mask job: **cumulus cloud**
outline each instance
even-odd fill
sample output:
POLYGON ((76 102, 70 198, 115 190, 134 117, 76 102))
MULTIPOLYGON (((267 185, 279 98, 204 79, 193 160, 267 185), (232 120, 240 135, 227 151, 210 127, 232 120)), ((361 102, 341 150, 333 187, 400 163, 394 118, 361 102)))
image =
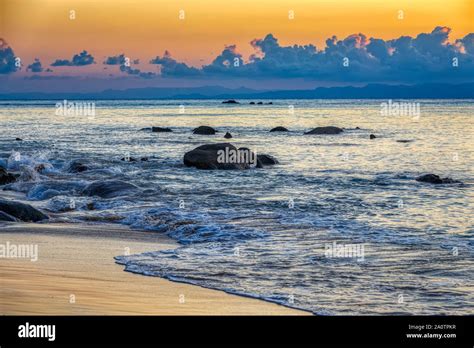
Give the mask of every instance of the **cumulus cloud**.
POLYGON ((124 54, 119 54, 121 55, 107 57, 105 61, 104 62, 105 65, 121 65, 125 64, 126 60, 126 58, 124 54))
POLYGON ((156 76, 156 74, 152 72, 143 72, 139 69, 133 68, 129 66, 124 65, 120 65, 120 71, 124 72, 130 75, 135 75, 135 76, 147 79, 152 78, 156 76))
POLYGON ((156 64, 161 66, 160 72, 162 76, 179 77, 201 76, 201 72, 198 68, 190 67, 187 64, 178 62, 172 58, 169 51, 165 51, 162 57, 158 56, 150 60, 150 64, 156 64))
POLYGON ((474 79, 474 32, 451 43, 449 37, 451 28, 438 26, 431 33, 420 33, 416 37, 404 36, 390 40, 368 37, 362 33, 350 35, 342 39, 332 36, 326 40, 326 46, 319 50, 312 44, 304 45, 282 46, 271 33, 262 38, 252 40, 251 44, 255 51, 246 61, 234 45, 227 46, 211 63, 200 68, 194 68, 176 60, 167 52, 161 57, 157 57, 150 62, 160 65, 162 77, 187 77, 191 76, 231 78, 237 77, 248 78, 303 78, 328 81, 363 82, 413 81, 418 82, 455 79, 474 79), (452 63, 457 60, 457 67, 452 63))
POLYGON ((15 63, 15 55, 12 49, 8 45, 4 39, 0 38, 0 74, 9 74, 15 72, 18 68, 15 63))
POLYGON ((62 59, 58 59, 51 64, 51 66, 84 66, 96 63, 94 62, 94 57, 85 50, 80 53, 73 56, 72 60, 62 59))
POLYGON ((35 58, 34 62, 32 64, 28 65, 26 70, 29 71, 36 73, 42 72, 43 70, 42 64, 38 58, 35 58))
MULTIPOLYGON (((156 76, 156 74, 152 72, 143 72, 139 69, 130 67, 130 60, 126 58, 124 54, 119 54, 121 55, 107 57, 103 64, 108 65, 119 65, 120 71, 130 75, 132 75, 146 79, 152 78, 156 76)), ((132 60, 133 64, 139 64, 139 59, 132 60)))

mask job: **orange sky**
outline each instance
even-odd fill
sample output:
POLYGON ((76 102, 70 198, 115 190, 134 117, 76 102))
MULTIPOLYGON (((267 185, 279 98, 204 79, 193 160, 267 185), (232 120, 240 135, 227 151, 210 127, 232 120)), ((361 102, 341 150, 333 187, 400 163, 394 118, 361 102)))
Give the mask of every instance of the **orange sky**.
POLYGON ((107 56, 123 53, 132 58, 139 58, 144 62, 168 49, 176 59, 195 66, 207 63, 221 51, 225 44, 238 44, 238 50, 246 56, 252 52, 249 41, 273 32, 282 45, 314 43, 321 49, 326 38, 335 35, 341 38, 353 33, 361 32, 367 35, 387 39, 407 35, 414 36, 421 32, 430 32, 437 25, 452 27, 452 38, 459 38, 470 32, 474 32, 474 0, 468 0, 279 0, 144 0, 140 1, 124 0, 0 0, 0 34, 24 61, 30 61, 35 57, 40 58, 45 66, 58 58, 70 59, 72 55, 86 49, 101 63, 107 56), (399 9, 404 12, 404 20, 397 19, 399 9), (179 20, 179 10, 184 10, 185 20, 179 20), (69 18, 70 10, 74 10, 76 15, 74 21, 69 18), (287 17, 290 10, 296 15, 292 21, 287 17))

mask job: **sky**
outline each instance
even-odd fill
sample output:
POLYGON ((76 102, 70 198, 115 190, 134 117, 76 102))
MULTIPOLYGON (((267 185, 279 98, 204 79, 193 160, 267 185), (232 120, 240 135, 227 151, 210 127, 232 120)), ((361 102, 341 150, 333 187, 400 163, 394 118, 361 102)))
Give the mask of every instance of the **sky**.
POLYGON ((218 1, 214 0, 101 0, 0 0, 0 91, 90 91, 111 88, 119 89, 154 86, 163 87, 217 85, 266 89, 307 88, 335 85, 356 85, 374 82, 387 83, 448 82, 474 81, 474 33, 474 5, 473 0, 251 0, 218 1))

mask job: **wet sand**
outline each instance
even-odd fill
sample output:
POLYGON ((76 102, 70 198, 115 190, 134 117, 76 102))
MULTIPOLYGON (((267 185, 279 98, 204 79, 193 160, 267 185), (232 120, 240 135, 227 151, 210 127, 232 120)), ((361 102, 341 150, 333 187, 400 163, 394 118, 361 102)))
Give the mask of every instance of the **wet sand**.
POLYGON ((36 224, 17 223, 13 224, 0 225, 0 244, 38 244, 38 260, 34 262, 25 258, 0 258, 0 314, 7 315, 304 315, 308 313, 259 300, 228 294, 222 291, 208 289, 186 284, 172 282, 161 278, 139 275, 123 271, 124 267, 115 263, 114 256, 160 250, 175 247, 176 243, 168 237, 152 232, 135 231, 123 226, 114 225, 36 224))

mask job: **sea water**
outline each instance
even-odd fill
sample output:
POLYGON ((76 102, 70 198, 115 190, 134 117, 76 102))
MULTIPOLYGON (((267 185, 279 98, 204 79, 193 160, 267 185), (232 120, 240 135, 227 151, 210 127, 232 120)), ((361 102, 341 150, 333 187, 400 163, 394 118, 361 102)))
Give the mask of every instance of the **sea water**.
POLYGON ((474 230, 473 226, 474 100, 416 100, 403 102, 419 103, 415 113, 383 113, 383 105, 396 102, 385 100, 274 100, 272 105, 222 104, 220 100, 186 100, 94 101, 94 115, 57 113, 56 101, 0 101, 0 165, 21 173, 20 181, 3 187, 0 197, 15 197, 46 211, 53 221, 87 222, 98 226, 104 222, 115 222, 156 233, 165 233, 179 242, 178 249, 117 257, 117 262, 124 264, 127 271, 170 279, 266 300, 324 315, 383 314, 474 314, 474 230), (183 154, 202 144, 226 142, 276 157, 280 165, 239 171, 210 171, 184 167, 183 154), (127 181, 139 187, 139 191, 108 199, 82 195, 83 188, 91 182, 113 179, 127 181), (418 182, 414 179, 425 172, 460 180, 462 184, 436 185, 418 182), (314 127, 330 125, 345 128, 339 135, 302 135, 314 127), (193 135, 192 129, 201 125, 212 126, 220 132, 213 136, 193 135), (68 173, 66 169, 72 160, 80 160, 90 169, 80 173, 68 173), (155 133, 141 129, 152 126, 171 127, 173 133, 155 133), (275 126, 286 126, 291 132, 268 132, 275 126), (228 131, 234 138, 227 140, 222 137, 228 131), (137 158, 136 162, 121 161, 130 157, 137 158))

